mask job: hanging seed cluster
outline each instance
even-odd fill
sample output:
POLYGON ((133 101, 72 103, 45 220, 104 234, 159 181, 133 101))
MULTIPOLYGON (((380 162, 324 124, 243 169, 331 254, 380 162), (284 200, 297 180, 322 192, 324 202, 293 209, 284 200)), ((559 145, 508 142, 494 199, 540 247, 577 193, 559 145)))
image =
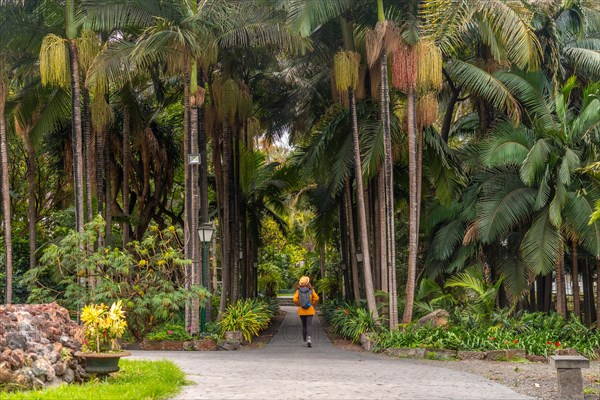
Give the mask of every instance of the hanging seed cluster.
POLYGON ((442 86, 442 54, 435 44, 427 40, 421 40, 416 47, 418 72, 417 73, 417 88, 422 93, 430 91, 439 91, 442 86))
POLYGON ((416 88, 418 69, 418 55, 415 48, 405 43, 401 43, 393 54, 392 59, 392 85, 399 90, 406 91, 410 88, 416 88))
POLYGON ((359 77, 360 55, 359 53, 350 51, 339 51, 334 57, 334 75, 336 90, 342 94, 346 94, 349 88, 356 88, 358 85, 359 77))
POLYGON ((39 61, 41 81, 43 85, 51 85, 68 88, 70 83, 70 65, 67 47, 64 39, 54 34, 49 34, 44 37, 41 46, 39 61))
POLYGON ((439 110, 439 106, 436 93, 434 92, 429 92, 424 95, 418 98, 416 104, 416 117, 417 127, 422 128, 434 124, 438 119, 439 110))
POLYGON ((90 67, 95 57, 97 56, 101 49, 101 43, 97 35, 94 31, 88 30, 83 30, 78 41, 78 52, 79 62, 81 67, 83 71, 87 71, 90 67))

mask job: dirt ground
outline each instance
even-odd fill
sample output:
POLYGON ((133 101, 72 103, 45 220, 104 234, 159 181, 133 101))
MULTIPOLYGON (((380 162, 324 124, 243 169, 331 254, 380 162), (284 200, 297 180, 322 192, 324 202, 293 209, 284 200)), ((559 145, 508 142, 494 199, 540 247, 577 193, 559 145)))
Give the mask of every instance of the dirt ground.
MULTIPOLYGON (((558 398, 558 392, 556 371, 547 363, 517 362, 501 362, 477 360, 443 361, 419 359, 412 359, 408 361, 416 364, 429 365, 467 372, 481 376, 511 388, 519 393, 546 400, 552 400, 558 398)), ((600 400, 600 362, 592 361, 589 369, 583 370, 585 400, 600 400)), ((248 350, 262 348, 268 344, 271 339, 277 332, 285 316, 285 312, 281 311, 269 328, 251 342, 243 345, 242 350, 248 350)), ((324 326, 328 337, 336 347, 348 351, 365 352, 360 346, 348 340, 337 337, 328 327, 324 326)))
MULTIPOLYGON (((519 393, 546 400, 553 400, 558 398, 557 378, 555 369, 547 363, 517 362, 504 362, 476 360, 442 361, 419 359, 412 359, 409 361, 418 364, 431 365, 476 374, 511 388, 519 393)), ((583 369, 583 375, 585 400, 600 400, 600 362, 591 360, 589 369, 583 369)), ((365 352, 360 346, 348 340, 337 337, 326 326, 325 331, 334 345, 345 350, 365 352)))

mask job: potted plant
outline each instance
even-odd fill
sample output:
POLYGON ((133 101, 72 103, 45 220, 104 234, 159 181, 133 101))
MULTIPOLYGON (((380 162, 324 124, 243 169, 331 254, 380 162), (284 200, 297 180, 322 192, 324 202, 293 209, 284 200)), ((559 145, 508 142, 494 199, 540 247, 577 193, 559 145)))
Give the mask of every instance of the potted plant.
POLYGON ((124 333, 127 326, 121 301, 120 300, 108 307, 105 303, 97 305, 93 304, 85 306, 82 311, 81 318, 84 324, 84 339, 82 345, 82 351, 75 353, 75 356, 84 358, 86 362, 86 372, 93 373, 105 378, 109 373, 119 371, 119 359, 132 354, 126 351, 121 351, 120 346, 118 341, 124 333))

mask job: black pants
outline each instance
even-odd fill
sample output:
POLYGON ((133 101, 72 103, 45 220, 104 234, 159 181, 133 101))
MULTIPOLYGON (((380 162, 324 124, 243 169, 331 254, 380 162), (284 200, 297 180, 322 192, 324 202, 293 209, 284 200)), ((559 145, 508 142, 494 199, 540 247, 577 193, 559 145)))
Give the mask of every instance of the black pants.
POLYGON ((310 315, 306 316, 300 316, 302 323, 302 330, 303 340, 306 341, 308 336, 312 336, 312 323, 313 315, 310 315))

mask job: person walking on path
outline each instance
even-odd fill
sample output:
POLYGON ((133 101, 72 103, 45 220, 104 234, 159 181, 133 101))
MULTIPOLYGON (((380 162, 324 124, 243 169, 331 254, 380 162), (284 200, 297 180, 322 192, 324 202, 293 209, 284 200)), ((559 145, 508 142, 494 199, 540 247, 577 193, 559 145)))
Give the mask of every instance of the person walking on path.
POLYGON ((300 316, 302 324, 302 333, 304 342, 307 347, 312 347, 311 337, 312 335, 312 320, 315 313, 314 305, 316 305, 319 299, 319 297, 310 283, 310 279, 306 276, 302 276, 299 280, 299 287, 294 294, 293 301, 298 307, 298 315, 300 316))

